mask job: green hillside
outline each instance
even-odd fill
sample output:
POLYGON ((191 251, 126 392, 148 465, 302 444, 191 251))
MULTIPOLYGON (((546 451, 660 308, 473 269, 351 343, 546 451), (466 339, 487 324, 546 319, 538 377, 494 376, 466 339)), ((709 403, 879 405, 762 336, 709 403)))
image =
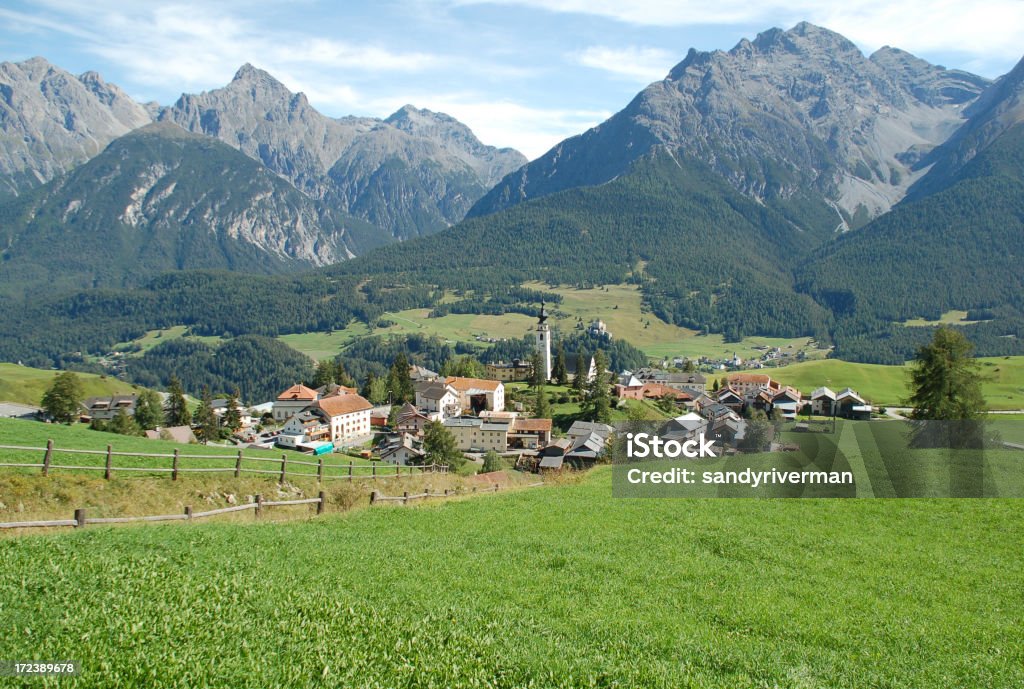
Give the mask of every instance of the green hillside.
POLYGON ((0 557, 14 577, 0 577, 0 618, 8 655, 29 658, 43 648, 55 658, 78 658, 83 664, 80 675, 60 679, 65 687, 166 686, 643 687, 881 687, 905 689, 1020 685, 1024 680, 1018 613, 1024 606, 1024 575, 1018 566, 1024 507, 1016 500, 636 500, 610 498, 610 472, 600 469, 581 483, 417 508, 380 508, 286 524, 216 524, 97 528, 0 541, 0 557))
MULTIPOLYGON (((7 363, 0 363, 0 401, 7 401, 30 405, 39 406, 43 395, 59 371, 43 370, 7 363)), ((80 373, 79 377, 82 382, 86 397, 128 393, 139 389, 139 387, 111 377, 80 373)))
MULTIPOLYGON (((763 371, 779 382, 793 386, 807 394, 824 385, 836 391, 846 387, 852 387, 874 404, 884 406, 903 406, 908 396, 909 367, 854 363, 833 359, 826 359, 799 363, 763 371)), ((989 408, 993 410, 1013 410, 1024 409, 1024 357, 980 357, 983 395, 989 408)), ((724 374, 715 377, 725 378, 724 374)))

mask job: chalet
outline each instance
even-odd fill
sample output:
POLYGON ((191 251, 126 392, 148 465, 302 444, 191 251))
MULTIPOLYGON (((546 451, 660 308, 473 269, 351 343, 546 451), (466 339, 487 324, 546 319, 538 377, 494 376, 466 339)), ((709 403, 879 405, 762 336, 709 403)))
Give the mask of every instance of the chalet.
POLYGON ((523 418, 514 418, 508 437, 508 447, 516 449, 529 449, 534 450, 546 446, 550 443, 552 427, 552 420, 544 418, 527 419, 523 418))
POLYGON ((487 374, 490 378, 504 382, 509 382, 526 381, 531 380, 533 373, 533 368, 531 362, 524 362, 518 359, 513 359, 511 363, 499 362, 486 364, 485 367, 487 374))
POLYGON ((827 387, 818 387, 811 395, 810 401, 812 414, 822 416, 832 416, 838 411, 836 407, 836 393, 827 387))
POLYGON ((772 412, 773 394, 767 389, 762 388, 755 391, 746 398, 747 405, 751 408, 769 414, 772 412))
POLYGON ((433 380, 431 381, 420 381, 414 384, 416 407, 424 411, 428 416, 435 415, 441 420, 460 415, 463 408, 460 402, 459 392, 452 386, 441 380, 433 380))
POLYGON ((461 450, 483 452, 489 450, 493 450, 497 452, 506 452, 508 445, 508 435, 511 429, 511 419, 485 419, 477 417, 456 417, 443 420, 444 425, 455 438, 457 447, 461 450))
POLYGON ((774 381, 766 374, 740 373, 734 373, 726 376, 726 385, 745 398, 753 398, 758 390, 765 390, 772 396, 780 390, 780 385, 774 381))
POLYGON ((414 436, 422 436, 426 425, 431 419, 429 415, 420 411, 410 403, 406 403, 397 414, 395 421, 395 426, 394 430, 399 433, 408 434, 414 436))
POLYGON ((732 388, 727 386, 719 390, 716 396, 717 403, 724 405, 728 407, 737 413, 741 413, 745 405, 745 401, 743 396, 732 388))
POLYGON ((720 418, 711 425, 707 433, 707 437, 711 439, 718 445, 725 447, 735 447, 739 445, 745 437, 746 427, 746 423, 743 419, 732 416, 728 416, 720 418))
POLYGON ((412 365, 410 368, 410 377, 413 382, 437 380, 440 377, 439 374, 424 367, 416 365, 412 365))
POLYGON ((91 397, 82 402, 83 414, 91 420, 110 421, 122 410, 129 416, 134 415, 138 395, 132 394, 124 394, 105 397, 91 397))
POLYGON ((319 416, 328 424, 330 432, 330 441, 337 443, 343 443, 369 437, 371 433, 370 416, 373 406, 365 399, 359 395, 353 394, 344 394, 318 400, 308 407, 308 411, 319 416))
POLYGON ((707 431, 709 424, 708 420, 697 414, 691 412, 670 420, 666 423, 661 432, 661 436, 667 439, 674 439, 681 442, 698 438, 699 436, 707 431))
POLYGON ((696 372, 670 372, 653 368, 643 368, 636 372, 635 376, 644 383, 658 383, 681 391, 685 388, 702 393, 706 391, 706 377, 696 372))
POLYGON ((380 460, 404 466, 411 464, 422 464, 425 456, 425 453, 419 443, 412 436, 401 434, 397 442, 388 445, 381 450, 379 456, 380 460))
POLYGON ((795 420, 803 405, 802 395, 799 391, 792 387, 786 386, 776 393, 772 399, 771 404, 772 411, 780 411, 784 419, 789 420, 795 420))
POLYGON ((850 388, 846 388, 836 394, 836 399, 837 415, 847 419, 870 420, 872 409, 871 405, 864 400, 858 393, 850 388))
POLYGON ((571 448, 565 453, 564 460, 577 468, 586 468, 592 466, 603 454, 607 445, 607 439, 595 431, 588 434, 576 437, 571 448))
POLYGON ((729 418, 740 420, 741 418, 739 414, 725 405, 716 403, 705 407, 701 411, 701 415, 710 422, 712 427, 722 419, 729 418))
POLYGON ((448 377, 445 382, 455 390, 458 396, 458 404, 463 411, 471 411, 475 414, 485 410, 494 411, 503 411, 505 407, 504 396, 504 386, 501 381, 459 377, 448 377))
MULTIPOLYGON (((221 421, 227 412, 229 404, 229 399, 219 398, 211 401, 211 405, 214 415, 221 421)), ((240 428, 248 428, 254 423, 251 414, 247 408, 236 402, 235 408, 238 413, 240 421, 240 428)))
POLYGON ((300 384, 296 384, 281 393, 274 402, 272 414, 275 421, 283 422, 307 408, 319 398, 318 392, 300 384))
POLYGON ((304 411, 289 418, 284 425, 278 438, 278 443, 290 447, 295 447, 299 444, 309 442, 319 442, 330 441, 330 428, 321 417, 308 411, 304 411))
POLYGON ((594 434, 598 435, 606 443, 609 441, 614 431, 613 427, 609 425, 595 422, 575 421, 570 427, 567 432, 567 436, 575 442, 580 438, 587 437, 594 434))

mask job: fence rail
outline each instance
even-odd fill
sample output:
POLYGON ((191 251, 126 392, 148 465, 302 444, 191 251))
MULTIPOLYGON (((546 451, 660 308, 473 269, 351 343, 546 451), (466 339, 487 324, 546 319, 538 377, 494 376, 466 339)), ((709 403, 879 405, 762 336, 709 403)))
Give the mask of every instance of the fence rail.
POLYGON ((84 507, 74 510, 74 518, 69 520, 41 520, 21 522, 0 522, 0 529, 32 528, 43 527, 83 527, 87 524, 114 524, 138 522, 151 522, 200 519, 229 513, 252 510, 257 518, 261 516, 263 508, 272 507, 316 504, 316 514, 321 514, 325 511, 326 499, 324 491, 320 491, 317 498, 276 501, 264 501, 261 494, 257 494, 253 502, 206 511, 194 512, 192 506, 186 506, 183 513, 159 515, 120 517, 107 517, 89 518, 84 507))
POLYGON ((105 479, 110 480, 116 471, 170 473, 172 480, 177 480, 181 473, 204 473, 231 472, 237 478, 244 474, 266 474, 279 476, 282 483, 288 476, 314 478, 321 483, 326 480, 375 480, 379 478, 409 476, 427 473, 447 473, 448 466, 435 464, 420 466, 411 465, 357 464, 352 461, 338 464, 327 464, 322 455, 316 462, 294 459, 283 453, 280 459, 248 455, 239 450, 235 455, 185 454, 175 450, 174 454, 116 451, 108 444, 105 450, 90 450, 75 448, 57 448, 51 438, 45 447, 36 447, 12 445, 0 445, 0 449, 43 454, 41 462, 36 463, 16 462, 0 462, 0 468, 38 468, 45 477, 52 470, 103 471, 105 479), (104 465, 59 464, 54 462, 54 453, 105 457, 104 465), (115 465, 114 457, 129 457, 145 459, 170 460, 170 466, 143 467, 115 465), (216 460, 230 462, 231 466, 217 467, 183 467, 180 460, 216 460), (276 469, 243 467, 243 462, 259 462, 275 464, 276 469), (317 471, 295 471, 294 466, 314 467, 317 471), (325 472, 338 470, 337 475, 325 472))
MULTIPOLYGON (((407 504, 411 501, 429 498, 447 498, 462 495, 469 495, 481 493, 498 492, 501 485, 496 483, 491 486, 484 488, 479 488, 475 486, 469 491, 447 489, 442 493, 433 493, 428 490, 422 493, 416 494, 410 494, 406 491, 400 496, 387 496, 375 490, 371 492, 370 499, 370 504, 372 505, 384 502, 399 502, 403 504, 407 504)), ((544 482, 538 482, 526 485, 527 488, 542 486, 544 482)))

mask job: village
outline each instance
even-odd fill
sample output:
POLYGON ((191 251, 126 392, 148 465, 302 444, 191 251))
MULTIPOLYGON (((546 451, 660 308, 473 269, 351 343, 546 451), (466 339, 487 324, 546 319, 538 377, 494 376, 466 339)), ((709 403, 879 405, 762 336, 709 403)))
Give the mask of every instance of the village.
MULTIPOLYGON (((315 388, 296 382, 272 400, 246 408, 236 401, 232 418, 237 426, 229 440, 243 447, 284 449, 318 455, 340 451, 402 466, 431 463, 424 441, 431 423, 443 428, 466 459, 481 466, 488 452, 501 456, 508 466, 527 471, 556 471, 566 468, 587 468, 602 460, 615 431, 612 425, 596 419, 574 418, 569 426, 558 429, 550 415, 538 418, 531 414, 535 410, 516 395, 534 376, 534 364, 544 367, 539 376, 546 383, 553 382, 551 333, 543 303, 534 332, 535 354, 530 361, 486 363, 486 378, 444 376, 420 366, 410 365, 408 375, 413 395, 394 404, 374 405, 354 388, 332 383, 315 388)), ((713 440, 721 452, 772 450, 771 438, 755 440, 747 435, 748 424, 754 417, 794 423, 792 431, 808 430, 798 416, 870 420, 874 407, 850 387, 837 392, 822 386, 807 394, 791 386, 782 385, 763 372, 732 370, 709 386, 707 376, 690 364, 683 371, 657 367, 603 374, 603 388, 613 405, 624 408, 630 400, 656 404, 676 434, 694 439, 701 435, 713 440)), ((119 414, 134 415, 136 395, 88 398, 82 405, 82 421, 110 422, 119 414)), ((580 390, 594 390, 597 367, 593 356, 580 370, 570 361, 567 374, 580 390)), ((147 431, 147 436, 188 442, 196 440, 192 427, 180 426, 147 431)), ((224 398, 211 400, 213 414, 223 422, 233 401, 224 398)), ((589 326, 595 337, 607 340, 612 336, 599 320, 589 326)), ((743 364, 732 360, 734 370, 743 364)))

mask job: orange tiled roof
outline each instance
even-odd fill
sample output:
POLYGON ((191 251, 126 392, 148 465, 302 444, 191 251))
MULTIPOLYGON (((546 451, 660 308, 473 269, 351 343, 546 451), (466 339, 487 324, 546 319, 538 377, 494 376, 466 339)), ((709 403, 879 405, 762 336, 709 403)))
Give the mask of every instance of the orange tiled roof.
POLYGON ((317 399, 317 392, 301 384, 296 384, 281 393, 276 399, 280 401, 301 400, 313 401, 317 399))
POLYGON ((346 394, 322 399, 317 402, 317 406, 327 414, 332 417, 373 409, 372 405, 365 399, 359 395, 355 394, 346 394))
POLYGON ((496 391, 501 383, 500 381, 489 380, 473 378, 455 377, 447 377, 446 384, 450 385, 458 391, 463 392, 473 389, 496 391))
POLYGON ((521 418, 516 418, 513 423, 513 432, 517 432, 521 431, 528 432, 550 432, 552 429, 552 420, 544 418, 527 419, 521 418))

